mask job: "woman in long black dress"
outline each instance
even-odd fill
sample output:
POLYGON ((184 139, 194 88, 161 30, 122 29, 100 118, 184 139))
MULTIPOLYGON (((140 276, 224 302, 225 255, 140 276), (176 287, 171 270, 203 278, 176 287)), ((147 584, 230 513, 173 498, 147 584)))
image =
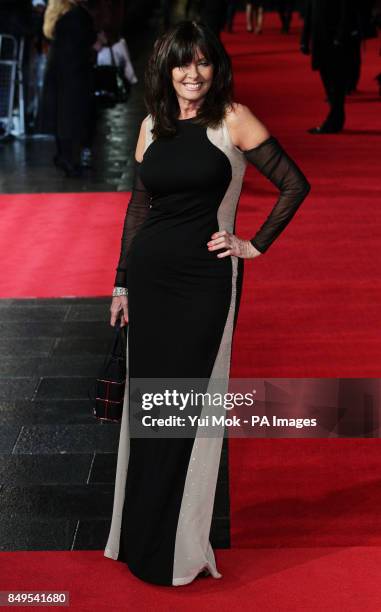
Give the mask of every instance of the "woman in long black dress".
MULTIPOLYGON (((264 253, 290 220, 309 191, 309 185, 301 171, 248 108, 232 101, 232 77, 230 60, 219 39, 205 26, 187 20, 178 24, 156 42, 147 71, 146 101, 149 113, 142 124, 135 155, 135 181, 125 220, 111 308, 111 326, 121 315, 121 325, 128 323, 127 366, 129 380, 187 378, 228 381, 232 338, 239 303, 244 259, 254 258, 264 253), (234 235, 237 205, 247 162, 252 163, 280 189, 279 198, 268 218, 252 239, 246 240, 234 235)), ((209 537, 223 434, 204 438, 199 431, 192 437, 173 439, 130 436, 132 421, 129 387, 127 383, 119 444, 113 515, 105 556, 126 562, 135 575, 149 582, 165 585, 189 584, 202 570, 216 578, 220 578, 209 537)))

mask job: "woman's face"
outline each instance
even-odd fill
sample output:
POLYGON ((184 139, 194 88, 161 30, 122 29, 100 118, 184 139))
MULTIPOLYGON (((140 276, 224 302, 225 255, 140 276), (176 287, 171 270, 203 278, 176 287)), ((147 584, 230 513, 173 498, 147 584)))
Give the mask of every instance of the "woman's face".
POLYGON ((198 48, 192 62, 172 69, 172 83, 178 98, 189 101, 195 102, 201 100, 207 93, 211 87, 213 76, 213 66, 203 55, 198 48))

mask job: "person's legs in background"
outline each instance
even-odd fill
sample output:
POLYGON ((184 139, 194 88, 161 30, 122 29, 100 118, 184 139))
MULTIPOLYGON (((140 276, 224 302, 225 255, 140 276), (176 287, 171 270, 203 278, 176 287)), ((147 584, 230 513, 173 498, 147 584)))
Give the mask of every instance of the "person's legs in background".
POLYGON ((356 93, 361 74, 361 40, 359 36, 351 37, 351 40, 348 46, 348 69, 347 82, 346 93, 351 94, 356 93))
POLYGON ((62 138, 56 134, 56 148, 57 152, 54 158, 54 162, 57 167, 62 169, 67 177, 78 177, 82 175, 81 164, 81 158, 82 144, 79 139, 66 138, 62 138))
POLYGON ((294 4, 295 4, 293 0, 278 0, 278 10, 282 26, 281 31, 283 33, 289 33, 293 13, 294 9, 294 4))
POLYGON ((254 31, 257 35, 258 34, 262 33, 264 13, 264 9, 263 5, 259 1, 258 3, 252 0, 246 3, 246 27, 247 31, 252 32, 254 31), (254 21, 255 23, 255 29, 254 26, 254 21))
POLYGON ((163 22, 163 26, 164 30, 168 29, 170 27, 171 21, 171 4, 172 4, 171 0, 162 0, 161 9, 163 22))
POLYGON ((345 100, 347 81, 347 69, 348 57, 346 48, 341 47, 332 47, 332 51, 323 58, 321 60, 319 69, 321 78, 326 92, 330 109, 328 114, 321 126, 309 130, 312 134, 327 133, 334 133, 339 132, 343 129, 345 121, 345 100))
POLYGON ((222 31, 225 29, 227 17, 227 0, 204 0, 200 8, 200 20, 206 24, 207 24, 210 29, 219 37, 222 31))
POLYGON ((236 10, 236 0, 228 0, 227 5, 227 15, 226 19, 227 25, 227 31, 231 33, 233 32, 233 26, 234 18, 236 10))
POLYGON ((254 28, 253 27, 253 3, 249 1, 250 2, 246 2, 246 28, 248 32, 253 32, 254 28))
POLYGON ((264 16, 264 8, 262 4, 259 4, 255 9, 255 19, 256 21, 255 34, 259 34, 262 33, 264 16))
POLYGON ((93 146, 95 131, 96 117, 94 109, 91 113, 91 120, 88 128, 87 133, 82 142, 80 142, 80 159, 79 163, 81 168, 91 168, 93 161, 93 146))
MULTIPOLYGON (((55 165, 63 170, 67 177, 76 177, 81 176, 83 166, 89 166, 89 160, 82 160, 82 152, 85 148, 90 151, 92 146, 96 120, 95 107, 95 101, 92 94, 91 81, 91 76, 89 73, 88 78, 87 86, 82 89, 79 95, 67 95, 65 98, 65 89, 58 92, 57 111, 57 125, 55 133, 56 138, 57 154, 54 159, 55 165)), ((83 82, 86 80, 84 74, 83 82)))

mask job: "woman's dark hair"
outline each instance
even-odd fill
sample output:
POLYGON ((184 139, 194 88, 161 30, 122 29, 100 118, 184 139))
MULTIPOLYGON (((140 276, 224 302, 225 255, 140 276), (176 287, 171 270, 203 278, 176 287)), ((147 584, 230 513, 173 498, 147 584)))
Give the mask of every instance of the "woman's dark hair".
POLYGON ((179 116, 179 105, 172 81, 172 69, 192 62, 198 48, 214 67, 212 83, 194 122, 200 125, 216 127, 221 123, 227 107, 231 106, 233 98, 233 83, 232 70, 230 58, 222 44, 212 30, 206 25, 200 22, 187 20, 179 23, 172 27, 156 40, 152 53, 149 59, 145 76, 145 103, 148 111, 152 117, 154 126, 152 131, 153 137, 174 135, 176 131, 175 119, 179 116))

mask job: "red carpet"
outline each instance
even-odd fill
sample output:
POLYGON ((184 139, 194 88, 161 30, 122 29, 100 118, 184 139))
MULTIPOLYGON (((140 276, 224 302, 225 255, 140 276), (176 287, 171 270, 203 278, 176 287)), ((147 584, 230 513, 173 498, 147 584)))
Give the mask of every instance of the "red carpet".
POLYGON ((114 193, 32 194, 0 195, 1 227, 0 255, 4 266, 0 286, 0 298, 91 296, 109 295, 112 289, 123 221, 128 199, 127 193, 114 193))
POLYGON ((230 439, 229 444, 231 522, 232 547, 290 547, 381 545, 381 447, 379 439, 276 439, 230 439))
MULTIPOLYGON (((362 547, 351 548, 302 548, 217 551, 218 566, 223 575, 223 579, 201 578, 186 587, 156 587, 143 582, 133 576, 123 564, 105 558, 98 552, 32 552, 0 553, 0 561, 2 569, 0 590, 64 590, 70 592, 71 604, 69 609, 81 612, 126 612, 134 609, 139 612, 160 611, 192 612, 196 610, 212 612, 229 612, 236 610, 266 612, 302 612, 340 611, 353 612, 364 611, 375 612, 381 609, 381 547, 362 547)), ((49 607, 50 610, 65 609, 49 607)))

